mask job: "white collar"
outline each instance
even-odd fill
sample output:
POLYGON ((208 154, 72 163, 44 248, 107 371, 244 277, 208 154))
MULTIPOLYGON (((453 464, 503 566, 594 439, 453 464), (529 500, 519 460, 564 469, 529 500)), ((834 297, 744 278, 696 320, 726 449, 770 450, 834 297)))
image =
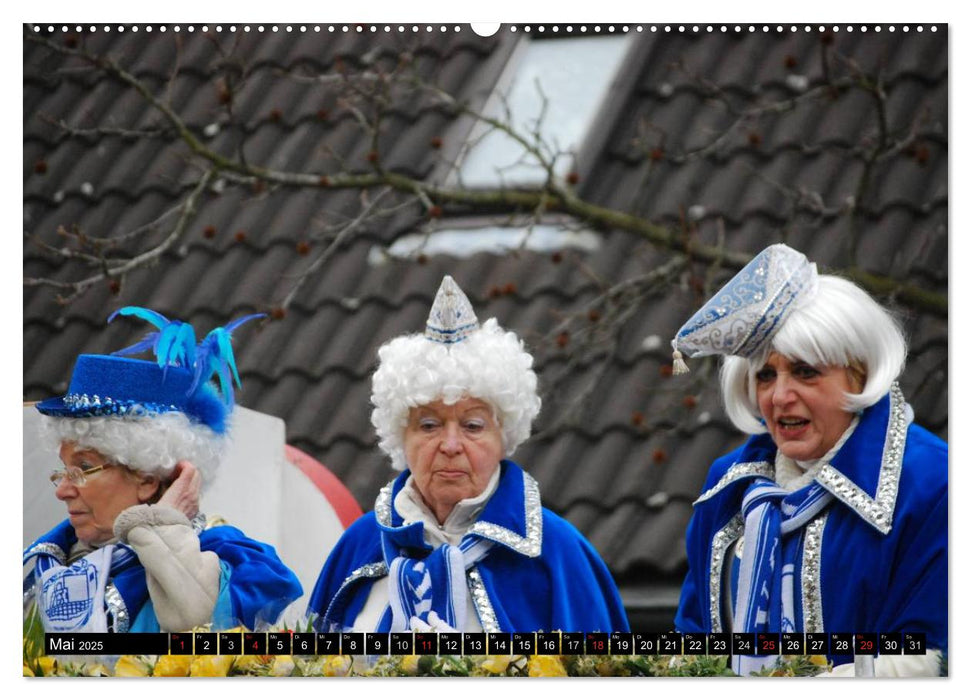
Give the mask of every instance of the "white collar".
POLYGON ((414 484, 414 474, 410 475, 394 500, 394 508, 402 518, 405 525, 422 521, 426 541, 434 547, 446 543, 456 546, 472 526, 490 498, 498 487, 501 469, 497 464, 485 489, 476 496, 462 500, 456 503, 444 522, 440 526, 435 515, 427 505, 414 484))
POLYGON ((859 415, 855 415, 841 437, 835 444, 823 457, 816 460, 801 461, 789 459, 779 449, 776 454, 775 465, 775 480, 781 487, 790 492, 794 492, 810 483, 820 471, 839 451, 852 434, 859 423, 859 415))

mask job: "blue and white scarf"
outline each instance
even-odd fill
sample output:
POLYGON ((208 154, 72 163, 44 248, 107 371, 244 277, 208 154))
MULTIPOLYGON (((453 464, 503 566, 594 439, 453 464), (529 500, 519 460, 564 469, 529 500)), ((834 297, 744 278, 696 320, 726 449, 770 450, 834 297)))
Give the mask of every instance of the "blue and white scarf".
POLYGON ((488 554, 494 543, 474 535, 466 535, 457 546, 443 544, 422 559, 405 557, 400 554, 390 561, 388 578, 389 602, 392 614, 391 632, 411 630, 413 617, 434 628, 436 621, 434 616, 430 619, 429 614, 434 612, 440 620, 453 629, 461 631, 465 629, 466 619, 468 587, 466 581, 466 571, 488 554))
POLYGON ((95 550, 68 565, 64 565, 58 557, 49 553, 33 553, 36 558, 33 575, 35 581, 38 610, 45 630, 49 632, 109 632, 109 621, 106 613, 105 590, 109 580, 118 574, 140 564, 133 550, 124 544, 109 544, 95 550))
MULTIPOLYGON (((756 478, 746 490, 742 505, 744 523, 744 542, 734 614, 734 629, 738 632, 749 633, 794 631, 797 618, 794 581, 801 544, 803 527, 820 513, 833 499, 832 495, 815 481, 791 494, 768 479, 756 478)), ((733 656, 733 670, 740 675, 747 675, 774 663, 777 656, 737 656, 733 656)))

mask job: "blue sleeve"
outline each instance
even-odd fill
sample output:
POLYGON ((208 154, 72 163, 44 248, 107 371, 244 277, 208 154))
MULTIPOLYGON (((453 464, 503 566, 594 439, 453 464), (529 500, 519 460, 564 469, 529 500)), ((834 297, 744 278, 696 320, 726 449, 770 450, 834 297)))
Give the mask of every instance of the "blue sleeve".
POLYGON ((927 649, 947 650, 948 628, 947 493, 926 512, 926 517, 920 527, 915 529, 897 556, 892 585, 886 593, 886 597, 877 626, 878 630, 926 633, 927 649))
POLYGON ((294 573, 282 563, 273 547, 247 537, 239 529, 229 526, 220 526, 203 531, 200 535, 201 548, 205 551, 213 551, 229 571, 228 591, 234 619, 251 630, 276 622, 279 616, 288 605, 302 595, 302 587, 294 573))
POLYGON ((674 620, 675 629, 681 633, 692 632, 710 632, 707 613, 702 606, 703 600, 707 595, 708 586, 704 578, 708 576, 708 566, 704 563, 707 559, 702 550, 707 550, 698 532, 700 526, 699 517, 696 511, 689 522, 686 537, 687 556, 689 568, 681 589, 679 605, 674 620))
POLYGON ((944 441, 919 426, 911 425, 909 430, 893 524, 889 537, 894 540, 893 549, 884 560, 889 568, 886 588, 881 593, 875 626, 881 631, 926 633, 927 648, 948 651, 948 446, 944 441))
POLYGON ((552 513, 544 512, 544 558, 550 556, 550 583, 553 621, 550 629, 585 632, 630 632, 628 619, 615 583, 600 555, 575 527, 552 513))
MULTIPOLYGON (((674 621, 675 630, 682 633, 711 633, 711 616, 708 607, 711 545, 718 517, 724 519, 728 516, 723 505, 716 509, 712 501, 696 504, 687 528, 685 538, 688 569, 681 590, 679 604, 674 621)), ((720 457, 713 462, 702 488, 702 494, 714 487, 733 464, 740 460, 747 460, 754 455, 759 458, 772 459, 767 451, 766 436, 754 436, 744 445, 729 453, 720 457)))
MULTIPOLYGON (((307 614, 322 617, 327 611, 346 578, 360 566, 382 560, 380 541, 374 513, 370 512, 361 516, 345 531, 326 559, 309 600, 307 614)), ((351 624, 363 605, 366 598, 358 595, 348 608, 337 612, 335 619, 326 621, 320 620, 319 624, 325 625, 331 622, 351 624)))

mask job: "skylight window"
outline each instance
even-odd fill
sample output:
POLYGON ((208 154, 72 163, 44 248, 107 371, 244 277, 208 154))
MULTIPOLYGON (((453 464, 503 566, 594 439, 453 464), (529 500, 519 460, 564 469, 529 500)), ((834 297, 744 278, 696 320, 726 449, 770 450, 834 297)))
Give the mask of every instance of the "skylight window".
MULTIPOLYGON (((553 171, 561 178, 573 169, 574 161, 568 152, 576 153, 591 129, 600 108, 609 97, 611 86, 629 44, 626 35, 607 36, 543 40, 525 40, 513 57, 484 109, 485 115, 503 122, 509 121, 517 132, 533 142, 537 133, 543 143, 541 150, 548 160, 558 153, 553 171)), ((535 157, 507 133, 480 122, 473 129, 468 141, 473 145, 460 164, 459 179, 465 187, 526 186, 542 185, 547 176, 535 157)))
POLYGON ((560 225, 537 225, 532 227, 487 226, 445 229, 426 234, 422 233, 408 234, 397 239, 389 248, 374 246, 369 253, 368 262, 372 265, 380 265, 391 259, 410 259, 420 254, 429 255, 447 255, 459 258, 467 258, 482 252, 503 255, 515 250, 522 249, 540 252, 550 252, 568 249, 576 249, 588 252, 597 250, 601 244, 601 237, 592 231, 567 229, 560 225))

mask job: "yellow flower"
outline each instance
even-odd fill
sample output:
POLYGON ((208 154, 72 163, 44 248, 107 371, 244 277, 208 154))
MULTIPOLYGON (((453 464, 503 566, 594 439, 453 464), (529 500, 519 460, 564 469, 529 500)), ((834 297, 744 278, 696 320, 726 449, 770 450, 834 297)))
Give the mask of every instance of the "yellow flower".
POLYGON ((100 663, 94 664, 83 664, 80 670, 81 671, 81 675, 91 677, 107 677, 111 675, 105 665, 100 663))
POLYGON ((610 677, 615 675, 615 666, 613 661, 613 657, 603 657, 594 665, 598 676, 605 677, 610 677))
POLYGON ((568 674, 560 658, 556 656, 534 656, 529 659, 528 666, 528 675, 531 677, 566 677, 568 674))
POLYGON ((34 677, 35 675, 33 671, 27 662, 23 662, 23 677, 34 677))
POLYGON ((414 655, 401 656, 399 667, 400 672, 406 675, 413 676, 418 673, 419 663, 420 656, 414 655))
POLYGON ((491 656, 485 656, 483 661, 481 662, 480 667, 490 673, 497 674, 501 674, 505 672, 513 658, 513 656, 504 655, 502 656, 491 656))
POLYGON ((264 675, 273 657, 262 655, 242 655, 236 658, 235 667, 236 671, 243 674, 254 675, 264 675))
POLYGON ((147 677, 152 675, 152 666, 146 661, 144 657, 131 655, 126 655, 119 658, 115 665, 114 674, 117 677, 147 677))
POLYGON ((57 671, 57 660, 52 657, 42 656, 37 658, 37 665, 43 676, 49 676, 54 675, 57 671))
POLYGON ((294 669, 295 665, 293 657, 289 655, 273 656, 268 675, 280 677, 286 677, 291 675, 294 669))
POLYGON ((327 656, 322 666, 322 671, 324 676, 329 677, 345 676, 349 673, 353 659, 349 656, 327 656))
POLYGON ((826 656, 822 655, 814 655, 809 657, 810 662, 818 666, 825 668, 829 667, 829 661, 826 656))
POLYGON ((183 677, 188 675, 192 659, 190 655, 165 655, 159 657, 153 672, 153 676, 172 677, 183 677))
POLYGON ((215 655, 213 656, 198 656, 193 659, 190 665, 189 675, 195 677, 223 677, 227 676, 232 667, 236 657, 224 655, 215 655))

